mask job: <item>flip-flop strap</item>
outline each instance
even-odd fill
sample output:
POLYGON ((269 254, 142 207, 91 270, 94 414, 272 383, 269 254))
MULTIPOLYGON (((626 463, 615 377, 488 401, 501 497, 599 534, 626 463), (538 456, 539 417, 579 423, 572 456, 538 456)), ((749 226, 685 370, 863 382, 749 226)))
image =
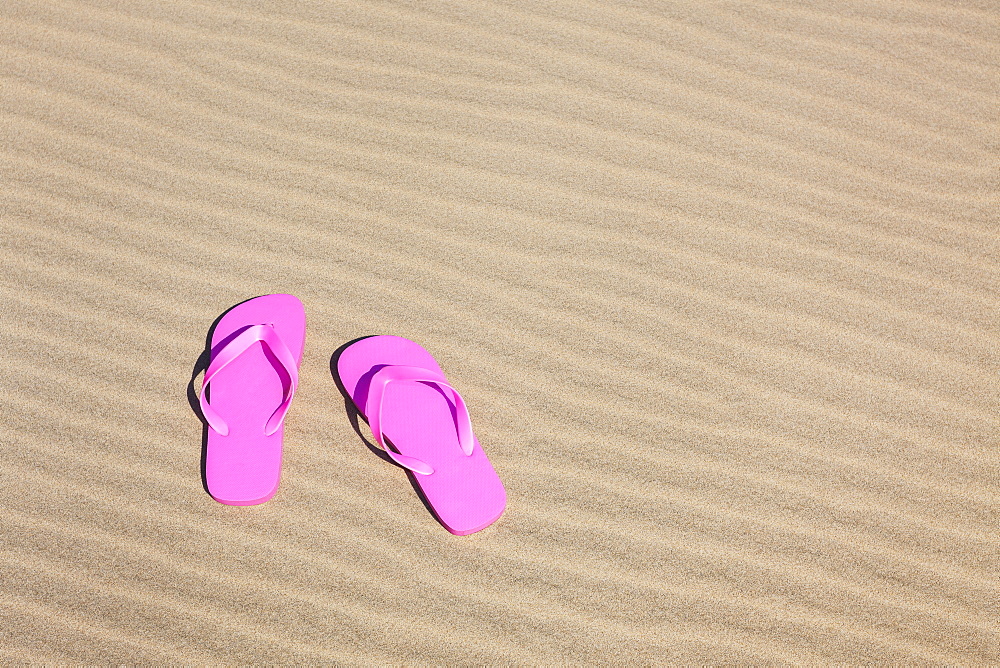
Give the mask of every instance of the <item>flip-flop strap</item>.
POLYGON ((460 446, 464 454, 468 456, 473 452, 474 440, 469 413, 462 397, 447 381, 444 376, 434 371, 420 367, 400 365, 390 365, 382 368, 374 374, 370 383, 365 411, 372 432, 377 442, 393 461, 401 466, 417 473, 428 475, 434 472, 433 468, 419 459, 396 453, 386 447, 381 427, 383 402, 385 391, 389 383, 398 381, 421 382, 435 385, 453 396, 455 408, 456 428, 460 446))
POLYGON ((208 385, 219 372, 247 350, 255 343, 259 341, 268 347, 289 377, 290 381, 288 388, 283 391, 283 400, 265 424, 264 433, 269 436, 278 430, 287 412, 298 385, 298 366, 292 353, 273 327, 266 324, 258 324, 247 328, 216 352, 205 374, 200 401, 201 410, 208 424, 221 435, 229 435, 229 426, 225 421, 206 401, 206 392, 208 385))

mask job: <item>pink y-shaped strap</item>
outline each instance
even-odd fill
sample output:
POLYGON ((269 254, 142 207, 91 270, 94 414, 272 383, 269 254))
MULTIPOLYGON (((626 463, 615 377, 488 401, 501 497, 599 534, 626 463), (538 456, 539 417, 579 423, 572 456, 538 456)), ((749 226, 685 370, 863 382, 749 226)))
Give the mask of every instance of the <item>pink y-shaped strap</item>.
POLYGON ((390 382, 399 381, 421 382, 433 384, 450 392, 453 396, 456 409, 456 425, 459 444, 465 455, 469 456, 473 453, 474 440, 469 413, 463 399, 441 374, 421 367, 400 365, 390 365, 384 367, 374 374, 370 383, 365 411, 372 432, 377 442, 394 461, 401 466, 417 473, 428 475, 434 472, 429 465, 418 459, 396 453, 386 447, 381 427, 382 405, 386 387, 390 382))
POLYGON ((206 401, 206 389, 211 380, 224 368, 258 341, 266 345, 275 356, 290 378, 289 388, 285 390, 282 402, 270 417, 265 426, 264 433, 269 436, 279 428, 289 407, 298 383, 298 368, 293 354, 271 325, 262 324, 248 327, 219 350, 213 358, 205 374, 200 402, 202 412, 206 420, 213 429, 225 437, 229 432, 228 424, 222 418, 206 401))

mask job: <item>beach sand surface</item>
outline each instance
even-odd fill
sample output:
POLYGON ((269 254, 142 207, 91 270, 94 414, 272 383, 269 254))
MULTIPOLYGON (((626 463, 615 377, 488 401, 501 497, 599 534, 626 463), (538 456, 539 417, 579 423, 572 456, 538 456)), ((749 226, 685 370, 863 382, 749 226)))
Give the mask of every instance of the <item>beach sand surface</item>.
POLYGON ((0 6, 0 444, 0 660, 6 663, 370 664, 1000 664, 1000 440, 1000 7, 994 2, 765 2, 425 1, 312 2, 12 0, 0 6), (330 370, 331 356, 343 343, 372 334, 404 335, 429 349, 467 401, 477 435, 508 489, 508 511, 495 525, 469 537, 453 537, 427 511, 403 471, 371 452, 364 422, 356 433, 330 370), (282 485, 272 501, 249 509, 220 505, 205 492, 201 477, 203 425, 194 407, 212 321, 237 302, 267 293, 293 293, 305 303, 309 325, 299 392, 287 418, 282 485))

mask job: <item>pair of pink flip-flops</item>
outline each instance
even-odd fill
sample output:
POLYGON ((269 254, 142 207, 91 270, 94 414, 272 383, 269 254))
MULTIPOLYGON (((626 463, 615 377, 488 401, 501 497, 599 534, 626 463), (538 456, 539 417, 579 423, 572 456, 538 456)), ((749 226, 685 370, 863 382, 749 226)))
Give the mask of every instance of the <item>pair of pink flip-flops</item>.
MULTIPOLYGON (((374 336, 358 340, 342 350, 336 365, 341 384, 371 429, 376 441, 398 465, 412 472, 419 489, 440 522, 453 534, 466 535, 483 529, 501 516, 507 502, 504 487, 475 437, 464 400, 448 382, 434 358, 418 344, 397 336, 374 336)), ((227 505, 253 505, 265 502, 276 493, 280 477, 285 416, 296 389, 305 336, 304 305, 293 295, 277 294, 250 299, 227 312, 214 327, 211 343, 211 358, 204 377, 201 405, 208 432, 205 459, 205 482, 212 497, 227 505)))

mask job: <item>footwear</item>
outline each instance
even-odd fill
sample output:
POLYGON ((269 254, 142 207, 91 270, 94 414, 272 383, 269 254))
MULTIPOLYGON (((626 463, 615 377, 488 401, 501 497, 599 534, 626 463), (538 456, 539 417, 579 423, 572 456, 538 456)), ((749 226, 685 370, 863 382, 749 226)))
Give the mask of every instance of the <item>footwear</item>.
POLYGON ((213 330, 210 363, 205 373, 200 401, 202 413, 208 425, 205 461, 205 482, 211 496, 222 504, 243 506, 264 503, 276 493, 280 478, 284 419, 296 389, 305 336, 305 316, 303 304, 293 295, 275 294, 253 298, 234 307, 219 320, 213 330))
POLYGON ((505 509, 506 495, 503 485, 472 432, 470 417, 463 399, 449 383, 433 357, 418 344, 397 336, 374 336, 357 341, 344 349, 337 362, 337 371, 343 386, 370 427, 376 441, 397 464, 412 472, 417 486, 439 521, 453 534, 466 535, 481 530, 499 518, 505 509))

